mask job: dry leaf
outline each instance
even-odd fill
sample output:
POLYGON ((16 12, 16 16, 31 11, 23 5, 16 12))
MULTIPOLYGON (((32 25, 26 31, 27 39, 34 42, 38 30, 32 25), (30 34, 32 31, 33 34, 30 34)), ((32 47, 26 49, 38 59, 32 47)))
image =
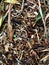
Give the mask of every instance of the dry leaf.
POLYGON ((11 25, 9 25, 8 28, 8 37, 11 42, 13 38, 13 34, 14 32, 11 25))

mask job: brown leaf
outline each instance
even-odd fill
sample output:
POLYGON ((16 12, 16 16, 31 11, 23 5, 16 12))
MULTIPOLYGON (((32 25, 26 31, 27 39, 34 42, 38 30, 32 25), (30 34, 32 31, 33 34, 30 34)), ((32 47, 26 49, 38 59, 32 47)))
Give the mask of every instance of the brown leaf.
POLYGON ((9 25, 8 28, 8 37, 11 42, 13 38, 13 34, 14 32, 11 25, 9 25))

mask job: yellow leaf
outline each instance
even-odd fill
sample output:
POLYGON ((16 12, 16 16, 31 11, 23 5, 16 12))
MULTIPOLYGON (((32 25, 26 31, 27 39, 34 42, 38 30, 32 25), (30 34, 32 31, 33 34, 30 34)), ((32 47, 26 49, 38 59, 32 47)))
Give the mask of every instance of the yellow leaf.
POLYGON ((4 16, 1 16, 0 21, 0 28, 5 19, 7 15, 6 13, 4 16))
POLYGON ((0 28, 2 24, 2 16, 0 19, 0 28))
POLYGON ((17 4, 19 4, 18 0, 5 0, 6 3, 17 4))

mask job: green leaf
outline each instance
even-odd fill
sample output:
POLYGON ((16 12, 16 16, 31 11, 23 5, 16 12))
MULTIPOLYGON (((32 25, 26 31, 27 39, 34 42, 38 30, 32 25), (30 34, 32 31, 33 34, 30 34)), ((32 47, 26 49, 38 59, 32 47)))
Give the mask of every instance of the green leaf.
POLYGON ((7 15, 6 14, 0 18, 0 28, 5 19, 7 15))
POLYGON ((16 38, 16 34, 15 33, 14 38, 16 38))
MULTIPOLYGON (((42 18, 40 14, 40 12, 39 12, 36 18, 36 21, 34 22, 37 22, 42 18)), ((44 16, 44 11, 45 11, 43 7, 42 9, 42 13, 44 16)))
POLYGON ((45 1, 47 3, 45 4, 49 6, 49 0, 45 1))

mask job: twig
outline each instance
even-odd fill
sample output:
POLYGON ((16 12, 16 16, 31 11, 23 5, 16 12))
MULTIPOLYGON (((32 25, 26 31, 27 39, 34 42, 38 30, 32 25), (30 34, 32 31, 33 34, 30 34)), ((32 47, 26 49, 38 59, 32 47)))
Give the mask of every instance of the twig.
POLYGON ((45 22, 49 16, 49 13, 48 13, 45 18, 45 22))
POLYGON ((8 27, 10 24, 10 17, 11 9, 10 11, 11 7, 10 8, 11 4, 10 3, 9 7, 9 11, 8 18, 8 27))
POLYGON ((27 41, 28 46, 29 44, 30 50, 32 47, 31 45, 30 42, 27 41))
POLYGON ((37 35, 38 43, 40 43, 40 41, 37 29, 34 29, 34 31, 35 31, 37 35))
POLYGON ((40 62, 43 61, 45 63, 49 57, 49 54, 48 54, 40 60, 40 62))
POLYGON ((11 16, 10 18, 11 13, 11 9, 13 6, 14 5, 9 4, 9 10, 6 12, 10 13, 8 15, 8 24, 9 26, 11 21, 10 20, 11 16))
POLYGON ((41 15, 44 26, 44 37, 46 34, 46 21, 45 21, 43 16, 41 7, 40 0, 38 0, 39 8, 40 15, 41 15))

